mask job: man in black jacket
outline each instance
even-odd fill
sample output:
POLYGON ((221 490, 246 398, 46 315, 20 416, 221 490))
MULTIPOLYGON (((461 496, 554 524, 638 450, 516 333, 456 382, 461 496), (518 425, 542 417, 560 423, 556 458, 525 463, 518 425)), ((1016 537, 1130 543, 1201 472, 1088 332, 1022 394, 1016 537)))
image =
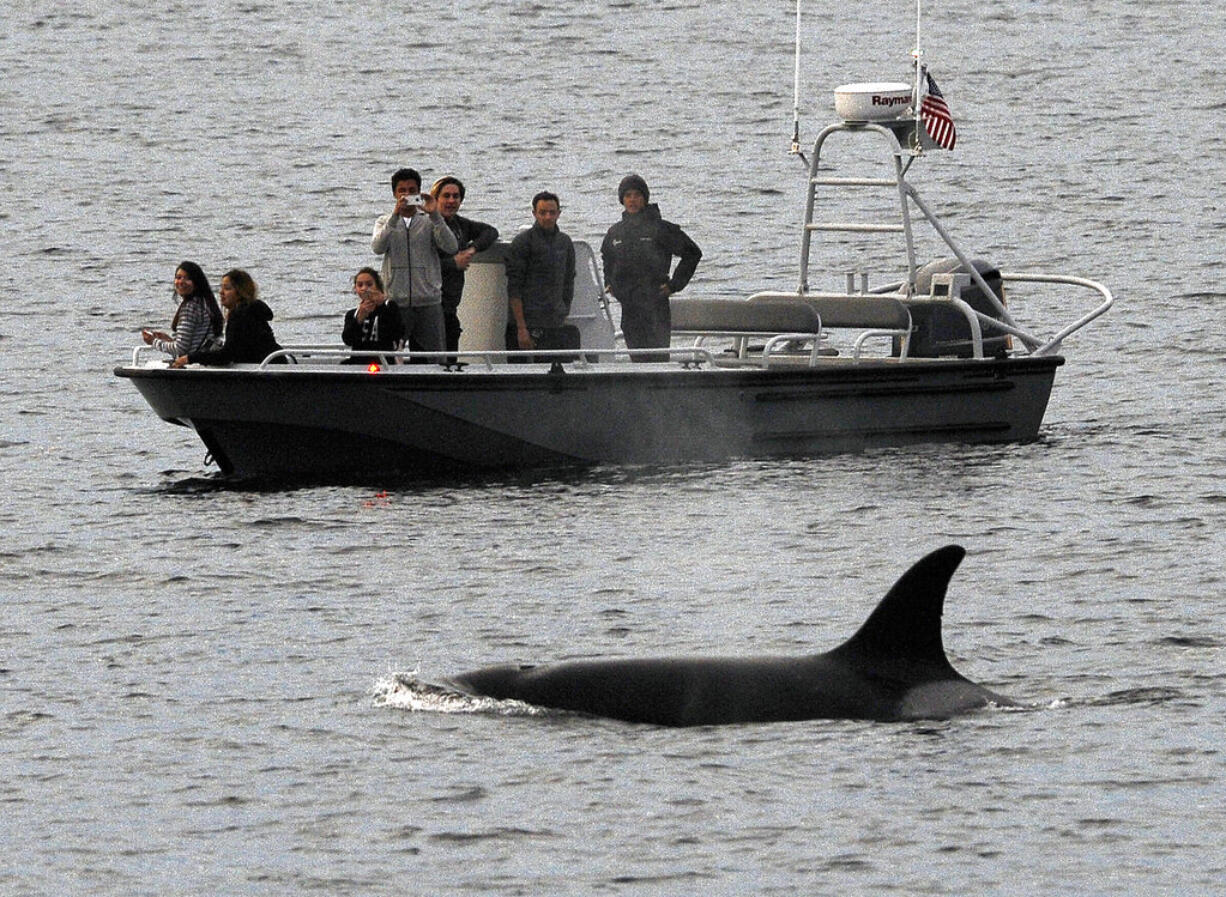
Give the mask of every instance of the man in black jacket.
POLYGON ((446 347, 449 351, 456 351, 462 330, 457 311, 461 299, 465 281, 465 273, 474 255, 489 248, 498 240, 499 232, 493 226, 461 216, 458 212, 465 196, 465 187, 458 178, 449 175, 435 181, 430 192, 438 201, 440 213, 449 228, 455 235, 459 245, 458 252, 451 254, 439 249, 442 278, 442 302, 444 318, 446 347))
MULTIPOLYGON (((624 208, 622 219, 608 230, 601 247, 606 288, 622 305, 621 325, 627 346, 632 349, 669 347, 671 336, 670 295, 683 289, 689 282, 702 255, 700 248, 679 226, 663 219, 656 204, 649 204, 649 190, 644 178, 631 173, 619 183, 618 197, 624 208), (673 256, 681 258, 675 271, 669 276, 673 256)), ((667 354, 635 354, 635 361, 667 360, 667 354)))
POLYGON ((506 259, 507 288, 509 304, 509 315, 506 337, 508 350, 578 348, 565 345, 566 320, 573 300, 576 258, 572 240, 556 226, 561 207, 558 195, 544 191, 534 196, 532 206, 535 223, 532 227, 517 234, 510 244, 506 259))

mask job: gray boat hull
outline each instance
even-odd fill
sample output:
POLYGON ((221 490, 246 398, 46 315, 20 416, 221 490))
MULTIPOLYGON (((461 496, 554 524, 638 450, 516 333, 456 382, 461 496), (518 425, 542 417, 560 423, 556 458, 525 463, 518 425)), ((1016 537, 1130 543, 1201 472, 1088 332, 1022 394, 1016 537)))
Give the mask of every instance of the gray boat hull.
POLYGON ((934 442, 996 443, 1032 441, 1038 434, 1061 356, 982 360, 866 361, 809 367, 685 369, 678 365, 571 365, 550 374, 544 366, 498 365, 492 370, 447 371, 435 366, 400 366, 376 375, 338 366, 174 370, 160 367, 119 367, 115 374, 131 380, 161 419, 194 427, 224 473, 248 477, 298 477, 438 474, 442 472, 618 463, 661 463, 834 453, 934 442))

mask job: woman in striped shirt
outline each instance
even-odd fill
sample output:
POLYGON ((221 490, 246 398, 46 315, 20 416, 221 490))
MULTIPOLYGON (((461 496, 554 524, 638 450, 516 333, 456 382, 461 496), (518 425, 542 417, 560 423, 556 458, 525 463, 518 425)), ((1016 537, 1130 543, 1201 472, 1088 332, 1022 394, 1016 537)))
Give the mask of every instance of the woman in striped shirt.
POLYGON ((175 271, 174 291, 181 301, 172 322, 173 336, 159 331, 142 330, 142 337, 147 344, 175 358, 211 347, 222 332, 223 318, 214 294, 202 269, 195 262, 183 261, 175 271))

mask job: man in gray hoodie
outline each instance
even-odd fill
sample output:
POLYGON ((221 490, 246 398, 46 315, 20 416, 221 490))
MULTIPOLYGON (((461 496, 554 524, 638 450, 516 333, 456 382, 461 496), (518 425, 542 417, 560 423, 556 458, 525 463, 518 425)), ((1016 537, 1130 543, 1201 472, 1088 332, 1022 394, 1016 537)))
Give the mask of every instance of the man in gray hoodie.
POLYGON ((421 193, 421 176, 415 169, 403 168, 392 174, 391 182, 396 204, 392 212, 376 220, 372 240, 372 252, 383 257, 381 275, 385 283, 387 299, 393 299, 401 311, 411 348, 427 351, 441 351, 446 347, 442 301, 442 278, 438 251, 453 255, 459 249, 456 237, 448 227, 433 196, 421 193))

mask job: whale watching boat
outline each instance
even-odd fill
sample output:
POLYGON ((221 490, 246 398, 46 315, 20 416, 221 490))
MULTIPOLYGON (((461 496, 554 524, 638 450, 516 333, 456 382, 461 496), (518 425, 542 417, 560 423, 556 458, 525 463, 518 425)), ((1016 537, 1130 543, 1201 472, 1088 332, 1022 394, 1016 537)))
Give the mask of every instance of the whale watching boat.
POLYGON ((1111 307, 1112 293, 1096 281, 1062 274, 1013 272, 971 257, 960 248, 907 178, 913 163, 937 145, 921 115, 921 69, 917 58, 915 83, 852 83, 835 91, 839 120, 819 132, 809 157, 798 276, 793 289, 760 291, 741 298, 673 298, 671 347, 644 361, 619 341, 591 246, 577 241, 578 268, 571 322, 581 330, 581 350, 505 351, 507 308, 504 265, 499 245, 473 259, 459 310, 464 333, 458 352, 388 352, 368 366, 340 364, 352 351, 344 346, 289 345, 258 364, 172 369, 141 345, 115 374, 130 381, 162 420, 193 428, 222 472, 243 477, 302 478, 436 474, 445 472, 609 463, 651 464, 833 453, 934 442, 995 443, 1033 441, 1038 435, 1066 339, 1111 307), (863 270, 833 269, 836 291, 810 287, 811 254, 819 237, 841 246, 853 241, 893 241, 899 261, 890 280, 874 284, 863 270), (1082 317, 1044 334, 1014 319, 1033 291, 1071 287, 1092 296, 1082 317), (837 141, 876 143, 867 174, 823 163, 837 141), (939 258, 920 264, 913 226, 923 220, 928 240, 947 249, 939 258), (864 194, 876 194, 889 216, 862 213, 864 194), (847 219, 830 218, 838 198, 857 210, 847 219))

